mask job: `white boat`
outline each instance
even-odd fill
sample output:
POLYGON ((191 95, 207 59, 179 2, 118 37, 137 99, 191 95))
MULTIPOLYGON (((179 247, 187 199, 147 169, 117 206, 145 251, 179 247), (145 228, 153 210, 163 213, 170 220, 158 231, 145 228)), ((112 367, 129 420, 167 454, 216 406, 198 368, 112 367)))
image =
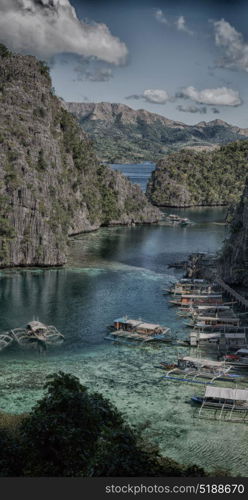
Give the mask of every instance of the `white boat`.
POLYGON ((146 342, 153 341, 171 341, 172 337, 170 328, 162 326, 158 324, 150 323, 140 319, 131 319, 127 317, 122 317, 114 320, 113 325, 110 326, 111 332, 111 336, 146 342))
POLYGON ((248 422, 248 390, 244 389, 219 387, 208 385, 206 387, 204 396, 193 396, 191 399, 193 403, 200 405, 199 417, 211 419, 238 422, 248 422))
MULTIPOLYGON (((208 359, 192 357, 190 356, 185 356, 180 358, 179 356, 177 364, 169 368, 165 377, 174 380, 182 381, 193 382, 200 378, 205 378, 210 379, 212 384, 216 380, 224 380, 235 381, 241 376, 231 372, 231 366, 226 366, 225 361, 216 361, 208 359), (180 375, 180 377, 173 377, 174 375, 180 375), (181 378, 182 374, 184 378, 181 378)), ((166 363, 161 363, 162 367, 166 369, 166 363)))
POLYGON ((0 334, 0 351, 8 347, 14 343, 20 347, 24 348, 37 347, 40 351, 44 351, 47 349, 47 345, 51 346, 60 344, 64 341, 64 337, 54 326, 50 325, 46 325, 38 321, 30 321, 25 328, 16 328, 4 333, 0 334))

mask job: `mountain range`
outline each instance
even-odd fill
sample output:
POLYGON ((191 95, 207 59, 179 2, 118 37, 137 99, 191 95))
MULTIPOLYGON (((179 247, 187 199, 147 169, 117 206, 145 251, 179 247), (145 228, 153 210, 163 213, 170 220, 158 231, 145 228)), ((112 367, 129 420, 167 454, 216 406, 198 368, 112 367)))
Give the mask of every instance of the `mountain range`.
POLYGON ((94 148, 100 161, 111 163, 127 163, 149 161, 157 161, 166 154, 187 148, 199 151, 216 149, 221 144, 248 138, 248 129, 242 129, 218 119, 208 122, 202 121, 194 125, 188 125, 179 121, 173 121, 161 115, 144 110, 135 110, 123 104, 119 104, 103 102, 97 103, 85 103, 70 102, 65 104, 66 108, 77 118, 81 126, 94 142, 94 148))

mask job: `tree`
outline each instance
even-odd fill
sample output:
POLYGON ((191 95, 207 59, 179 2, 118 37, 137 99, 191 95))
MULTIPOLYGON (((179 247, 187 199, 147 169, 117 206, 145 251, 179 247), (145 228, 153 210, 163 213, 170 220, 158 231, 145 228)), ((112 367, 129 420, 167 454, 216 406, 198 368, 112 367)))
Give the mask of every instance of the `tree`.
POLYGON ((60 372, 48 378, 46 385, 47 393, 37 404, 23 425, 22 432, 22 439, 27 451, 27 461, 25 469, 25 475, 44 476, 73 476, 88 475, 88 471, 91 470, 92 462, 98 439, 104 424, 104 418, 111 423, 119 419, 111 407, 100 395, 90 396, 86 388, 82 386, 77 378, 69 374, 60 372))
POLYGON ((8 417, 4 432, 0 427, 0 476, 29 476, 33 477, 42 476, 56 477, 97 476, 167 476, 204 475, 204 470, 194 465, 188 469, 170 459, 160 456, 158 449, 143 441, 139 433, 128 425, 115 407, 100 394, 96 393, 90 394, 85 387, 81 385, 78 378, 66 373, 60 372, 49 377, 45 386, 46 392, 43 398, 38 402, 29 415, 8 417), (15 426, 10 424, 12 419, 15 426))

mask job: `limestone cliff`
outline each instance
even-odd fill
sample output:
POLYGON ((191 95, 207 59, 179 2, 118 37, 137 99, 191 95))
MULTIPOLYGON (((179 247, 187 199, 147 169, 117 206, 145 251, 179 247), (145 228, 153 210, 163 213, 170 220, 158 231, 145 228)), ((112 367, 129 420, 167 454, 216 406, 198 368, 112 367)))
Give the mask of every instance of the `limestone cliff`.
POLYGON ((233 218, 230 229, 230 233, 224 244, 223 250, 219 262, 219 272, 225 281, 230 284, 248 286, 248 179, 247 179, 244 191, 233 218))
POLYGON ((166 156, 159 161, 148 183, 147 192, 148 197, 153 204, 159 206, 173 206, 177 207, 231 205, 232 203, 236 204, 240 197, 244 186, 244 181, 247 174, 248 164, 248 139, 227 144, 222 146, 217 150, 209 152, 198 152, 189 150, 185 150, 166 156))
POLYGON ((60 100, 54 95, 47 66, 33 57, 16 55, 9 52, 4 46, 0 46, 0 266, 60 265, 66 262, 68 235, 95 230, 102 225, 135 223, 149 223, 157 221, 161 214, 149 204, 145 196, 138 187, 133 185, 122 175, 99 164, 94 153, 91 141, 81 129, 75 119, 63 106, 60 100))

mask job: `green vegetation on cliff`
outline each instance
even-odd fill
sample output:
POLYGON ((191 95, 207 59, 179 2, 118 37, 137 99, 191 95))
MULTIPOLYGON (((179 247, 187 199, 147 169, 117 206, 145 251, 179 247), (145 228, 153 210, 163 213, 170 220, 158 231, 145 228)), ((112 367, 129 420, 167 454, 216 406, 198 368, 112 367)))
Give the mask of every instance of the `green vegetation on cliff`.
POLYGON ((96 157, 91 141, 82 130, 78 122, 65 108, 63 103, 54 95, 47 65, 33 57, 13 54, 0 44, 0 267, 12 266, 51 265, 63 265, 66 261, 68 236, 82 232, 98 229, 101 225, 155 222, 161 217, 159 211, 151 206, 141 189, 133 185, 121 174, 106 167, 101 167, 96 157), (132 211, 127 209, 126 200, 131 198, 134 202, 132 211))
POLYGON ((177 153, 169 155, 159 162, 149 181, 147 191, 148 197, 152 203, 158 206, 175 206, 182 207, 186 206, 229 205, 238 201, 244 186, 245 178, 248 172, 248 141, 244 140, 231 143, 220 147, 220 149, 210 152, 197 152, 189 150, 183 150, 177 153))
POLYGON ((214 120, 210 122, 201 122, 193 126, 167 119, 163 116, 143 110, 135 110, 123 104, 105 103, 66 103, 67 109, 76 116, 83 129, 94 141, 94 146, 96 153, 100 160, 110 163, 138 163, 144 161, 159 161, 165 154, 180 150, 185 147, 207 148, 245 138, 244 133, 248 136, 248 130, 243 131, 220 120, 214 120))

